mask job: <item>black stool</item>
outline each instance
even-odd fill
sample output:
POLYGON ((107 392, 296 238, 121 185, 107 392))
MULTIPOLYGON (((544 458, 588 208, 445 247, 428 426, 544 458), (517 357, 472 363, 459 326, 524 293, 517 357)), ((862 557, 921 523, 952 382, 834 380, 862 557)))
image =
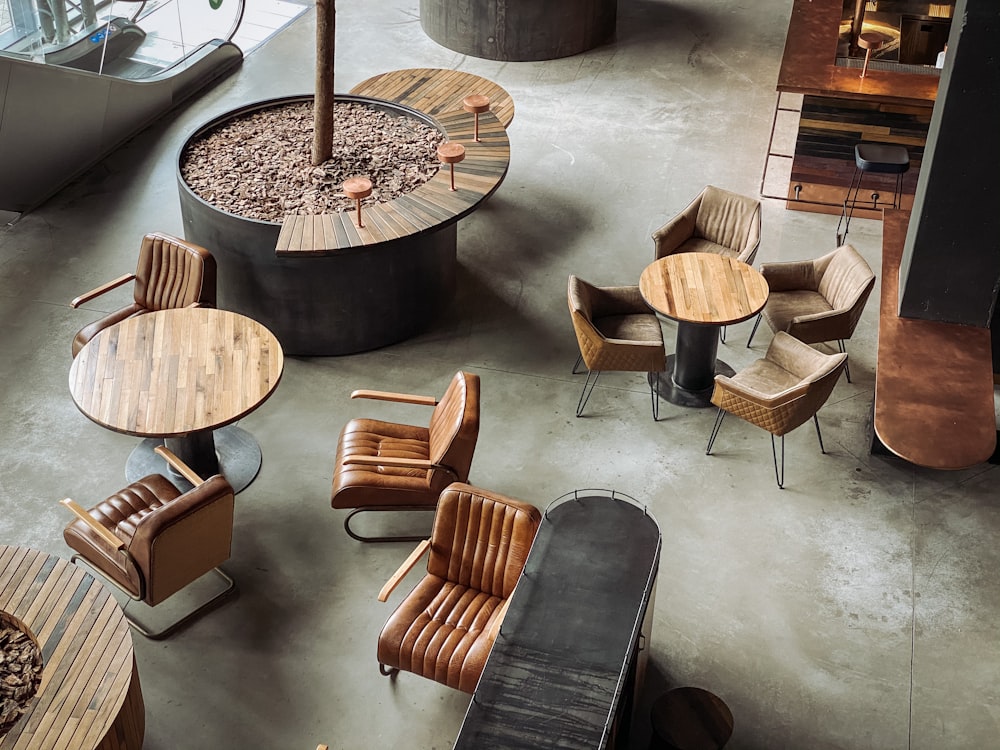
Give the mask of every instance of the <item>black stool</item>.
MULTIPOLYGON (((846 196, 841 217, 837 227, 837 246, 842 245, 846 239, 852 214, 860 191, 863 176, 866 172, 892 174, 896 176, 893 194, 892 208, 900 208, 903 174, 908 171, 910 164, 909 154, 906 148, 900 145, 873 143, 860 143, 855 146, 856 169, 846 196), (840 229, 842 222, 845 230, 841 236, 840 229), (851 194, 852 189, 854 194, 852 199, 851 194)), ((873 208, 878 208, 879 193, 875 192, 872 196, 873 208)))
POLYGON ((721 750, 731 737, 733 730, 733 717, 731 711, 721 699, 706 690, 694 687, 680 687, 667 692, 654 701, 651 710, 653 733, 649 750, 721 750))

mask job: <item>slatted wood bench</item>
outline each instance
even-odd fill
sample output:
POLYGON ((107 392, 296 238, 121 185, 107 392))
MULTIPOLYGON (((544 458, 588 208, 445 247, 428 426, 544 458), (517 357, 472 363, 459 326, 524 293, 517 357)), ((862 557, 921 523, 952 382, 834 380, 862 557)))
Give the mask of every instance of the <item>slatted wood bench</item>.
POLYGON ((432 116, 445 132, 447 140, 463 144, 466 151, 465 159, 454 165, 456 190, 451 192, 449 169, 441 168, 433 178, 410 193, 390 202, 363 207, 363 227, 357 227, 354 212, 289 216, 283 221, 275 251, 279 257, 323 256, 347 249, 368 246, 436 230, 468 215, 496 190, 506 175, 510 158, 510 148, 505 127, 513 120, 514 108, 510 95, 499 85, 478 76, 460 71, 424 68, 395 71, 372 77, 352 89, 350 94, 382 99, 406 106, 432 116), (474 139, 475 115, 462 110, 462 99, 471 94, 483 94, 491 99, 491 111, 479 114, 479 143, 474 139))
POLYGON ((990 330, 982 328, 898 317, 898 274, 909 217, 909 211, 886 209, 883 222, 883 263, 874 409, 875 452, 881 446, 913 464, 936 469, 963 469, 988 460, 995 450, 997 433, 994 404, 990 330))
POLYGON ((0 610, 28 632, 42 650, 43 666, 41 684, 27 711, 0 742, 1 750, 141 750, 145 725, 144 707, 134 655, 131 632, 116 601, 102 584, 70 562, 24 547, 0 546, 0 610))

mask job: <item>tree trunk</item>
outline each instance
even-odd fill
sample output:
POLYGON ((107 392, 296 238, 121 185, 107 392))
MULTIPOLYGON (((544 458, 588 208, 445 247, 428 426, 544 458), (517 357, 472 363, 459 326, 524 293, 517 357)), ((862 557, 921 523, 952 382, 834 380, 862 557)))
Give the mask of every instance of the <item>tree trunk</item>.
POLYGON ((312 149, 312 165, 319 165, 332 157, 334 122, 333 114, 334 98, 335 5, 335 0, 316 0, 316 71, 314 109, 314 135, 312 149))

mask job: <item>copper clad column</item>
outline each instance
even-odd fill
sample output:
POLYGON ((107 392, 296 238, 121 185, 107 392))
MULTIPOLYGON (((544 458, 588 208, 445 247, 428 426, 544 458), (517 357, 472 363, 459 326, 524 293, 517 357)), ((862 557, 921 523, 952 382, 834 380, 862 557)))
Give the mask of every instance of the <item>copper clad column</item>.
POLYGON ((420 0, 420 19, 423 30, 435 42, 460 53, 480 58, 503 61, 535 61, 555 59, 581 53, 611 40, 615 32, 618 0, 463 0, 420 0))

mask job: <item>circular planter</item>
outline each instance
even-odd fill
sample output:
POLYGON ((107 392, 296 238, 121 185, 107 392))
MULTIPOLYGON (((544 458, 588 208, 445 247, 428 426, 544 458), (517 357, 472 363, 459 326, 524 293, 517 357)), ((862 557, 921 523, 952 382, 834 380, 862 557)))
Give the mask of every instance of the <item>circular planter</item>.
MULTIPOLYGON (((310 94, 266 100, 234 109, 202 125, 186 140, 178 156, 177 178, 185 238, 209 249, 218 261, 218 307, 245 314, 265 325, 277 336, 286 354, 303 356, 352 354, 396 343, 420 332, 453 300, 457 280, 456 222, 464 213, 443 219, 432 228, 372 244, 332 248, 319 254, 290 257, 275 254, 281 223, 248 219, 219 209, 197 196, 182 179, 180 163, 188 144, 225 123, 260 110, 314 99, 310 94)), ((351 95, 337 95, 336 100, 365 103, 392 114, 414 117, 446 133, 439 123, 425 114, 397 103, 351 95)))

